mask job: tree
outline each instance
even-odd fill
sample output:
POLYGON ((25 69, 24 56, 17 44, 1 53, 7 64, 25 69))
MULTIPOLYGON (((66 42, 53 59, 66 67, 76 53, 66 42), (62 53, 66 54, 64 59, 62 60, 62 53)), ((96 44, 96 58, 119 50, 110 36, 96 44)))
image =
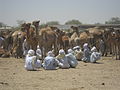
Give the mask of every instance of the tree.
POLYGON ((8 26, 2 22, 0 22, 0 27, 3 27, 8 26))
POLYGON ((73 20, 75 19, 71 20, 70 20, 65 23, 66 25, 77 24, 75 25, 83 24, 78 20, 73 20))
POLYGON ((118 17, 112 17, 111 19, 105 22, 105 24, 120 24, 120 18, 118 17))
POLYGON ((40 25, 40 28, 45 28, 47 25, 43 23, 43 24, 40 25))
POLYGON ((49 21, 51 22, 47 22, 46 25, 59 25, 59 22, 57 21, 49 21))

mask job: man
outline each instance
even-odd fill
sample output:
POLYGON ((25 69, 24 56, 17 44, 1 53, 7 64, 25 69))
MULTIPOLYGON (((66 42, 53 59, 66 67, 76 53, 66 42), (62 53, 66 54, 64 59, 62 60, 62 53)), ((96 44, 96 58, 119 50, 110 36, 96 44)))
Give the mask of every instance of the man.
POLYGON ((97 63, 95 62, 101 58, 101 53, 97 52, 96 46, 95 48, 94 46, 91 50, 92 54, 91 52, 90 61, 92 63, 97 63))
POLYGON ((74 55, 74 51, 72 49, 68 49, 68 54, 66 55, 69 63, 70 67, 75 68, 78 64, 78 62, 75 56, 74 55))
POLYGON ((77 46, 73 48, 75 53, 76 59, 80 61, 82 60, 83 56, 83 52, 80 48, 80 46, 77 46))
POLYGON ((39 46, 38 44, 36 52, 37 58, 41 60, 42 59, 42 55, 41 50, 39 47, 39 46))
POLYGON ((105 43, 102 38, 100 41, 99 48, 100 46, 100 51, 102 55, 103 56, 104 56, 105 48, 105 43))
POLYGON ((33 54, 35 54, 34 50, 30 49, 28 52, 27 56, 26 54, 25 63, 25 69, 29 71, 30 69, 30 71, 35 70, 36 70, 41 67, 41 61, 39 60, 37 60, 36 56, 33 54))
POLYGON ((30 48, 26 40, 27 39, 25 39, 22 46, 23 48, 23 55, 26 56, 29 49, 30 48))
POLYGON ((63 69, 68 69, 70 66, 68 62, 68 60, 65 54, 65 52, 62 48, 60 51, 59 49, 59 55, 57 56, 56 57, 59 62, 59 67, 63 69))
POLYGON ((56 58, 55 59, 54 55, 52 51, 49 51, 47 55, 47 57, 45 57, 43 64, 42 64, 44 69, 49 70, 56 70, 59 63, 58 59, 57 61, 56 58))
POLYGON ((89 47, 88 48, 88 43, 85 43, 83 46, 83 50, 84 48, 83 52, 83 56, 82 60, 85 62, 90 62, 90 57, 91 53, 89 47))

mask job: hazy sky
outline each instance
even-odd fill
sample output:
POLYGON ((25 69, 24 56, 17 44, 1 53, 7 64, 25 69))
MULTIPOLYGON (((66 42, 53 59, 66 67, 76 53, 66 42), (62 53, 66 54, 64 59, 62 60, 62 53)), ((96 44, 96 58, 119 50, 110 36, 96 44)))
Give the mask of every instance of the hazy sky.
POLYGON ((40 23, 45 23, 49 21, 58 21, 62 24, 63 24, 67 21, 72 19, 76 19, 81 21, 82 23, 87 24, 97 23, 98 22, 103 23, 107 20, 108 20, 112 17, 120 17, 120 0, 0 0, 0 22, 3 22, 9 25, 17 25, 16 19, 17 20, 24 20, 27 22, 31 22, 34 20, 38 20, 38 19, 42 22, 40 23))

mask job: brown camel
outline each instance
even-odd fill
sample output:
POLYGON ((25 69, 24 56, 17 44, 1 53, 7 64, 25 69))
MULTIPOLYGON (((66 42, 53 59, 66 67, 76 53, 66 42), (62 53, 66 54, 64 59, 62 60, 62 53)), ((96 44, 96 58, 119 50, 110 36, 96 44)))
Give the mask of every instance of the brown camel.
POLYGON ((36 50, 37 49, 38 41, 38 30, 39 22, 41 21, 34 21, 33 24, 28 23, 28 24, 25 25, 25 30, 27 30, 26 33, 27 31, 26 40, 28 44, 29 44, 31 49, 36 50))
POLYGON ((78 45, 77 40, 79 41, 79 38, 77 33, 75 32, 71 35, 70 42, 70 47, 73 47, 77 45, 77 43, 78 45))
POLYGON ((87 29, 89 33, 89 35, 92 35, 90 36, 94 38, 91 38, 91 46, 96 46, 96 47, 99 51, 99 42, 101 39, 104 32, 104 30, 98 27, 93 27, 95 28, 91 28, 87 29))
POLYGON ((39 32, 39 46, 40 46, 44 56, 45 56, 48 51, 53 50, 54 50, 55 54, 57 53, 57 34, 49 27, 48 27, 41 29, 39 32))
POLYGON ((79 35, 80 41, 80 46, 82 47, 84 43, 90 43, 90 39, 93 37, 88 33, 90 32, 87 31, 80 33, 80 37, 79 35))

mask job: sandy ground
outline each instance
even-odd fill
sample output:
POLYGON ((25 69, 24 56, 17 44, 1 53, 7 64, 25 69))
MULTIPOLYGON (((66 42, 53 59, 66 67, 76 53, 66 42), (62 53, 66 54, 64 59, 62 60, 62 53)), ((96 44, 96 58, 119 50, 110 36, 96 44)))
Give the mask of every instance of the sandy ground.
POLYGON ((49 70, 49 71, 42 69, 44 68, 39 69, 39 71, 26 71, 24 68, 24 61, 23 59, 7 58, 0 58, 0 90, 120 90, 120 60, 112 60, 111 57, 105 57, 101 59, 103 60, 99 60, 97 64, 87 63, 85 63, 80 61, 78 65, 75 69, 73 68, 67 69, 49 70))

